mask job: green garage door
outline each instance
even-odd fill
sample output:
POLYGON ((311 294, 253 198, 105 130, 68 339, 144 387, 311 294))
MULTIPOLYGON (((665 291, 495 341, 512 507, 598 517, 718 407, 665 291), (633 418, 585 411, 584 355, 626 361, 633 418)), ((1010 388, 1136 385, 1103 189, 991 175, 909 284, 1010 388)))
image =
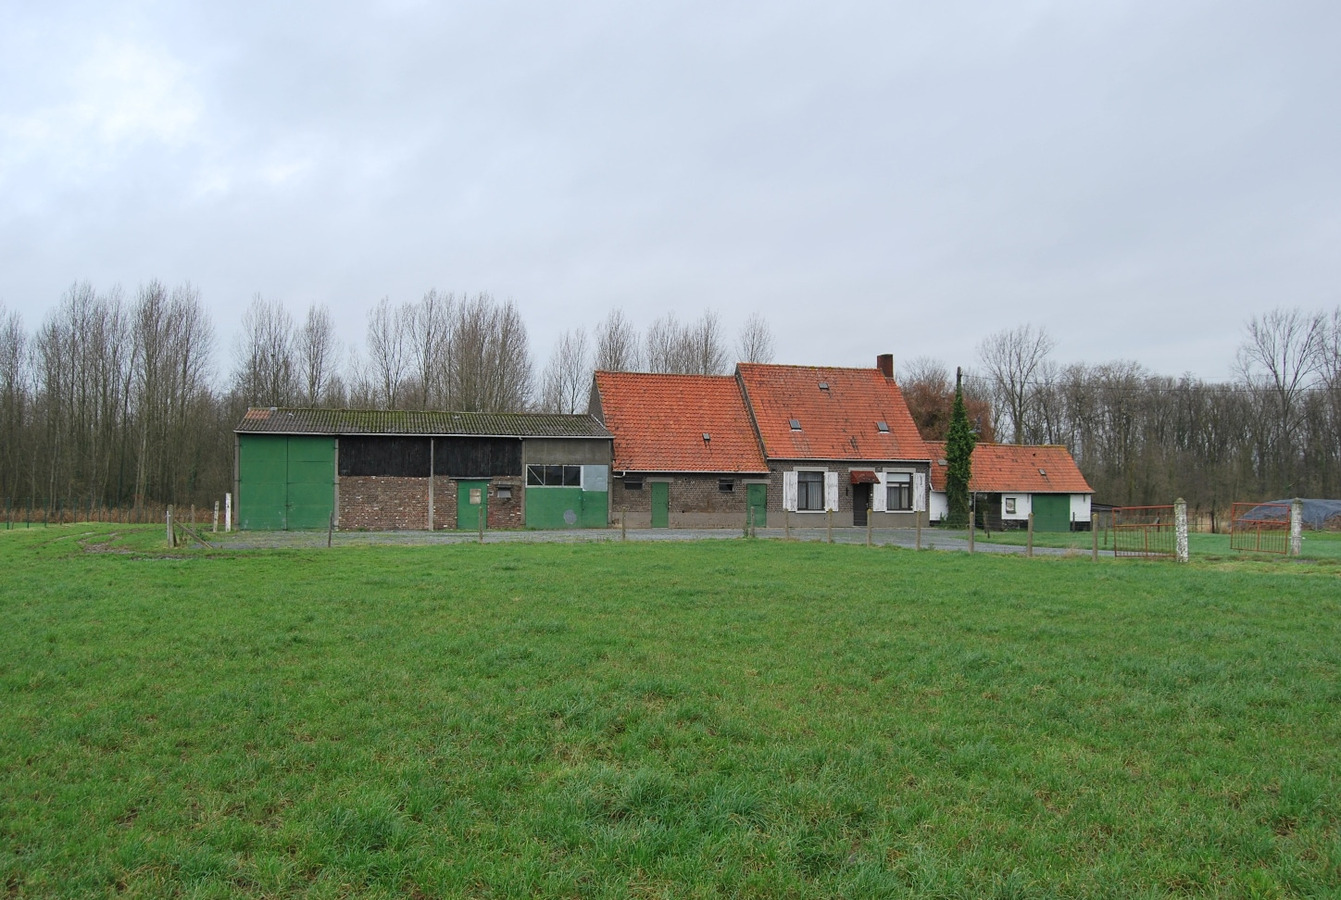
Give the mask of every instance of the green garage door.
POLYGON ((326 528, 333 513, 335 440, 329 437, 242 435, 239 444, 238 477, 238 526, 245 530, 286 530, 326 528))
POLYGON ((1034 516, 1034 527, 1037 532, 1065 532, 1070 530, 1070 494, 1034 494, 1032 498, 1032 508, 1034 516))

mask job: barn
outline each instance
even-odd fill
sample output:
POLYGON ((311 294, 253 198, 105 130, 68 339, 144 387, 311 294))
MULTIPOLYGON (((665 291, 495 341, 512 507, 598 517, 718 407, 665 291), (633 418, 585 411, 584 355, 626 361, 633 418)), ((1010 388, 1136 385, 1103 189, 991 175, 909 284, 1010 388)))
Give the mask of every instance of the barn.
MULTIPOLYGON (((1032 513, 1037 531, 1060 532, 1089 529, 1091 519, 1092 490, 1067 449, 1057 445, 1015 445, 982 443, 975 446, 971 459, 970 491, 974 494, 977 520, 990 530, 1025 527, 1032 513)), ((937 459, 931 469, 932 481, 931 516, 933 521, 943 520, 948 514, 946 475, 948 467, 944 443, 928 443, 937 459)))
POLYGON ((587 415, 282 408, 252 408, 237 426, 234 476, 238 526, 243 529, 290 530, 335 528, 345 530, 477 530, 483 515, 485 528, 603 528, 609 525, 609 488, 612 436, 598 420, 587 415))

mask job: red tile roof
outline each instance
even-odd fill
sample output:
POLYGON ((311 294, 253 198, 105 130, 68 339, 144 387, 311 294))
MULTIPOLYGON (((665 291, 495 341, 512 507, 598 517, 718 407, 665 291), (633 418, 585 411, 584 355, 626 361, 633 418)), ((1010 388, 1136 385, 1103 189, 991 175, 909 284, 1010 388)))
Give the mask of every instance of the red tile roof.
MULTIPOLYGON (((972 458, 971 491, 990 493, 1015 492, 1028 493, 1093 493, 1068 450, 1060 445, 1019 445, 982 443, 975 446, 972 458)), ((931 470, 933 489, 944 492, 947 466, 941 464, 945 457, 945 443, 927 442, 935 457, 931 470)))
POLYGON ((769 459, 863 460, 927 460, 931 455, 919 434, 896 381, 883 375, 878 369, 792 366, 740 363, 737 370, 764 445, 764 452, 769 459), (888 431, 881 431, 878 423, 886 424, 888 431), (795 419, 800 429, 790 426, 795 419))
POLYGON ((614 372, 600 371, 595 376, 605 426, 614 436, 614 470, 650 472, 676 472, 767 473, 768 467, 759 446, 736 380, 732 377, 614 372))

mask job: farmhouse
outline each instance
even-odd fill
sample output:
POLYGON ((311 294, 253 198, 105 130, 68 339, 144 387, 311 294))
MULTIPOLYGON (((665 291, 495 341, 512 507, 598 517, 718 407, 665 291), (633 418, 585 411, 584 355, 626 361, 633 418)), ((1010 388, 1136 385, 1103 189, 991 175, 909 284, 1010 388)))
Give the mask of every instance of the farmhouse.
POLYGON ((834 525, 866 525, 868 508, 881 525, 910 524, 927 513, 931 460, 893 376, 893 357, 881 356, 873 369, 739 363, 734 377, 597 372, 589 410, 614 436, 613 510, 635 527, 778 525, 783 514, 796 513, 799 525, 827 522, 831 513, 834 525))
MULTIPOLYGON (((1007 527, 1023 527, 1033 513, 1035 530, 1056 532, 1088 529, 1091 518, 1092 491, 1066 447, 1053 445, 1012 445, 985 443, 976 445, 972 455, 970 491, 975 494, 976 517, 985 528, 1001 530, 1007 527)), ((928 443, 936 458, 932 471, 931 520, 940 522, 947 514, 945 443, 928 443)))
POLYGON ((893 356, 880 355, 875 368, 809 367, 740 363, 736 374, 770 471, 770 498, 774 509, 795 513, 802 519, 832 511, 834 525, 867 525, 867 509, 875 517, 871 524, 888 526, 909 525, 927 512, 930 454, 921 438, 893 374, 893 356))
POLYGON ((596 372, 589 410, 613 434, 612 512, 633 527, 737 527, 748 520, 760 527, 766 525, 766 498, 770 473, 753 428, 738 382, 735 377, 615 372, 596 372))
POLYGON ((482 515, 487 528, 607 527, 611 435, 594 417, 583 415, 507 414, 413 411, 375 411, 287 408, 250 409, 236 429, 235 488, 239 528, 286 530, 324 528, 384 530, 401 529, 477 529, 482 515))

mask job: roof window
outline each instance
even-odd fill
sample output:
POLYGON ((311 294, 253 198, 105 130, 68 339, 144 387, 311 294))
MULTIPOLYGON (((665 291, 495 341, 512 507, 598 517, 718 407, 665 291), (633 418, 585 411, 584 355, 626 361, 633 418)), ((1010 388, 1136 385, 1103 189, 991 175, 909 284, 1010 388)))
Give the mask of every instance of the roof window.
POLYGON ((825 381, 820 381, 818 386, 821 391, 829 391, 829 383, 825 381))
POLYGON ((879 433, 889 433, 889 427, 886 421, 881 420, 876 422, 876 426, 879 433))
POLYGON ((789 419, 789 423, 791 430, 797 431, 801 430, 801 424, 799 420, 795 418, 789 419))

